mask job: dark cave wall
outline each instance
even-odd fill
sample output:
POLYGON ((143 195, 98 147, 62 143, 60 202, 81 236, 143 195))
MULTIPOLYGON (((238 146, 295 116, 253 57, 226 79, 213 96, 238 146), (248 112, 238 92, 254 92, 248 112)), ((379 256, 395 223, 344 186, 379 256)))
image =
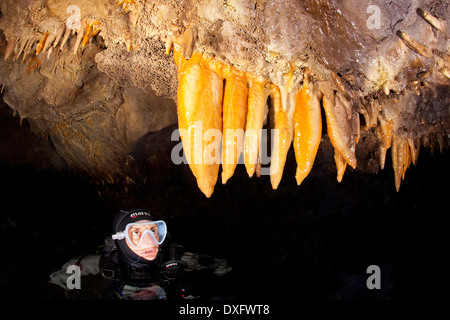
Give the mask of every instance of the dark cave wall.
POLYGON ((63 169, 66 165, 65 161, 57 154, 51 146, 51 144, 42 133, 38 132, 33 133, 30 127, 30 124, 27 119, 21 121, 19 117, 14 116, 14 111, 0 99, 0 163, 11 166, 30 165, 38 169, 46 169, 52 167, 56 169, 63 169))

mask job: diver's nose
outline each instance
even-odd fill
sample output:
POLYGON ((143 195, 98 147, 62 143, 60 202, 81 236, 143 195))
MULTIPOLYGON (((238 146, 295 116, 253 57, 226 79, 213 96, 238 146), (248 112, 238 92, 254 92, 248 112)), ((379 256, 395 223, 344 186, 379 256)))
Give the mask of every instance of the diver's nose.
POLYGON ((152 238, 148 232, 146 232, 143 237, 142 244, 143 245, 155 245, 155 244, 152 238))

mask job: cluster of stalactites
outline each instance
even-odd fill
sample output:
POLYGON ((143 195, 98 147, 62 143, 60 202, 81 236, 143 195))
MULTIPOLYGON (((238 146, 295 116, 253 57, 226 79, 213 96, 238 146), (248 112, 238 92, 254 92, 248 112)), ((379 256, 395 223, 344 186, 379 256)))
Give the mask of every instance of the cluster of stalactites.
MULTIPOLYGON (((298 186, 307 177, 313 166, 321 139, 322 128, 321 107, 324 111, 328 136, 335 150, 334 157, 337 169, 337 181, 342 181, 347 164, 356 169, 356 147, 360 134, 360 113, 365 118, 365 129, 375 127, 380 140, 379 159, 380 167, 384 168, 386 153, 390 147, 395 177, 395 185, 398 190, 407 168, 416 163, 420 146, 420 140, 394 134, 394 119, 387 119, 381 112, 381 105, 377 102, 367 106, 354 107, 355 96, 344 80, 334 73, 330 73, 329 78, 332 84, 318 81, 307 69, 291 64, 290 70, 276 79, 269 79, 239 70, 220 60, 195 51, 196 28, 191 26, 181 35, 175 29, 167 39, 166 48, 167 54, 173 47, 175 62, 178 68, 178 121, 185 154, 189 160, 200 150, 202 161, 188 161, 190 167, 202 192, 208 197, 212 195, 218 176, 220 164, 222 167, 222 183, 226 183, 233 175, 241 154, 249 177, 261 175, 262 129, 270 112, 276 134, 273 138, 269 175, 273 189, 277 189, 282 177, 288 151, 293 144, 297 164, 296 179, 298 186), (204 138, 211 128, 222 134, 220 153, 210 145, 218 143, 204 138), (200 145, 196 135, 199 130, 201 136, 200 145), (270 111, 267 102, 270 97, 270 111)), ((53 29, 38 33, 34 30, 15 37, 7 38, 4 59, 19 59, 23 53, 22 61, 32 57, 27 73, 41 64, 36 55, 45 55, 48 60, 53 51, 62 52, 71 36, 77 36, 72 49, 74 55, 101 31, 99 21, 83 19, 77 28, 61 24, 53 29)), ((421 56, 428 57, 434 53, 403 32, 397 34, 409 48, 421 56)), ((445 30, 440 21, 423 11, 417 12, 437 30, 445 30)), ((133 11, 136 5, 133 0, 119 0, 118 4, 126 11, 133 11)), ((440 72, 448 77, 449 56, 440 60, 440 72)), ((125 42, 128 50, 135 48, 130 37, 126 37, 125 42)), ((383 89, 389 95, 389 89, 386 85, 383 89)))
POLYGON ((167 48, 168 53, 174 41, 174 56, 178 71, 178 116, 180 133, 184 151, 192 171, 202 192, 209 198, 217 181, 220 163, 222 164, 222 183, 226 183, 233 174, 242 152, 248 176, 261 175, 261 154, 262 130, 267 118, 268 110, 267 100, 270 96, 276 136, 274 139, 271 158, 270 173, 271 184, 274 189, 278 188, 282 175, 287 153, 293 141, 298 163, 297 177, 298 185, 307 176, 312 167, 321 137, 321 123, 320 100, 317 89, 309 84, 307 76, 301 89, 292 71, 285 75, 284 84, 280 86, 275 85, 266 79, 238 70, 216 59, 194 51, 195 28, 188 28, 184 34, 170 39, 167 48), (218 155, 216 149, 211 149, 210 143, 205 143, 204 135, 211 129, 220 132, 222 137, 222 149, 218 155), (200 162, 194 159, 196 152, 200 152, 200 162), (217 161, 208 161, 205 156, 213 157, 217 161))
POLYGON ((286 156, 293 140, 299 148, 308 149, 309 156, 302 152, 302 168, 298 172, 300 182, 311 168, 320 139, 321 133, 320 104, 315 91, 306 84, 299 91, 294 88, 293 72, 287 76, 285 87, 276 86, 265 79, 236 69, 216 59, 194 51, 186 55, 184 48, 190 41, 183 41, 181 45, 175 43, 174 56, 178 69, 178 121, 184 151, 192 171, 202 192, 209 198, 217 181, 220 163, 222 167, 222 183, 226 183, 233 174, 242 152, 247 173, 250 177, 261 174, 261 153, 262 131, 268 112, 267 100, 270 96, 274 124, 278 136, 274 139, 271 158, 270 174, 272 186, 276 189, 281 179, 286 156), (219 142, 205 139, 211 129, 220 133, 222 150, 211 148, 211 144, 219 142), (308 119, 296 115, 296 103, 306 99, 308 110, 298 108, 297 112, 304 112, 308 119), (303 121, 305 125, 294 128, 295 120, 303 121), (195 160, 196 154, 200 154, 200 161, 195 160), (309 146, 302 142, 308 139, 309 146), (207 161, 211 157, 215 161, 207 161), (314 140, 314 145, 309 143, 314 140))
POLYGON ((67 44, 72 36, 76 36, 76 41, 72 48, 73 54, 76 58, 80 47, 84 48, 91 39, 99 34, 101 30, 99 22, 91 19, 82 19, 77 25, 69 26, 63 22, 52 30, 47 30, 44 32, 38 32, 33 29, 28 30, 24 28, 23 33, 15 37, 6 38, 6 47, 4 57, 5 61, 11 58, 14 62, 22 56, 21 62, 25 62, 31 56, 31 60, 27 69, 27 75, 31 70, 40 66, 41 61, 36 58, 39 54, 44 55, 44 60, 49 60, 52 53, 58 54, 66 50, 67 44))
POLYGON ((386 152, 391 147, 392 162, 395 174, 395 184, 397 191, 408 167, 411 163, 416 164, 420 145, 420 139, 406 138, 393 133, 393 120, 386 120, 381 111, 381 105, 376 101, 367 107, 354 108, 355 97, 348 84, 335 73, 330 73, 330 80, 332 84, 323 82, 312 82, 313 78, 308 69, 294 70, 295 66, 282 76, 281 84, 275 84, 265 78, 241 71, 216 58, 194 51, 195 28, 188 28, 185 33, 168 39, 167 46, 167 54, 173 47, 175 62, 178 68, 178 121, 184 152, 201 191, 208 197, 212 195, 218 177, 220 164, 222 168, 222 181, 224 185, 233 174, 242 153, 248 177, 261 174, 261 161, 262 131, 269 112, 273 121, 274 134, 270 163, 270 180, 273 189, 277 189, 282 177, 288 151, 293 144, 297 164, 296 179, 298 186, 306 178, 312 169, 321 139, 322 128, 321 107, 326 117, 327 134, 335 150, 335 161, 337 169, 337 180, 341 183, 347 164, 356 169, 356 145, 360 136, 360 113, 365 118, 364 130, 375 127, 380 141, 379 157, 380 167, 384 168, 386 152), (221 133, 221 141, 208 137, 208 133, 211 129, 221 133), (200 156, 200 162, 194 158, 196 151, 200 156), (222 150, 216 150, 219 142, 222 150), (270 97, 270 109, 267 102, 270 97))
MULTIPOLYGON (((64 22, 57 22, 53 21, 53 27, 49 30, 39 30, 36 28, 23 28, 20 34, 7 37, 5 41, 0 44, 0 51, 6 43, 4 58, 5 62, 10 57, 15 61, 22 55, 22 62, 26 62, 27 58, 31 57, 27 70, 27 74, 32 70, 40 67, 42 59, 38 60, 37 57, 41 52, 45 56, 45 60, 49 60, 51 55, 55 52, 58 54, 65 51, 71 37, 77 37, 72 49, 74 57, 78 58, 77 54, 80 48, 84 48, 89 41, 101 32, 100 22, 94 19, 84 18, 79 21, 69 19, 64 22)), ((127 12, 136 11, 134 0, 118 0, 117 5, 127 12)), ((124 42, 128 52, 132 49, 136 52, 137 48, 131 33, 127 33, 124 37, 124 42)), ((133 18, 133 25, 137 24, 137 18, 133 18)))
POLYGON ((410 167, 411 163, 416 165, 421 145, 421 138, 417 137, 415 138, 398 135, 393 132, 393 120, 386 120, 381 117, 378 117, 377 135, 380 141, 379 153, 379 162, 381 169, 384 169, 387 150, 391 148, 391 153, 392 165, 394 172, 396 190, 399 191, 401 182, 405 177, 406 170, 410 167))

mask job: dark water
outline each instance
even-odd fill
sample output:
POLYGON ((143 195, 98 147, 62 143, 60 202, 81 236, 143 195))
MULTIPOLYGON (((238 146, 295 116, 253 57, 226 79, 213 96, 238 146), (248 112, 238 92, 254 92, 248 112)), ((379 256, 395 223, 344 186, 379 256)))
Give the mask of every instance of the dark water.
MULTIPOLYGON (((13 167, 5 164, 0 167, 3 187, 1 193, 1 234, 0 297, 7 298, 45 299, 44 287, 50 273, 72 257, 95 251, 109 233, 113 216, 120 208, 147 207, 166 219, 169 227, 180 243, 190 250, 228 259, 234 268, 221 290, 222 296, 281 299, 292 297, 318 299, 426 299, 439 298, 446 289, 444 284, 448 271, 447 259, 449 238, 448 226, 449 154, 422 152, 417 167, 412 166, 407 172, 399 193, 395 192, 392 172, 389 161, 385 170, 376 175, 364 175, 348 171, 339 185, 333 175, 316 172, 298 188, 293 181, 284 181, 277 192, 272 191, 267 177, 249 180, 245 175, 244 168, 238 168, 235 176, 225 187, 219 186, 211 199, 205 199, 190 183, 188 172, 177 179, 165 173, 168 182, 157 187, 146 185, 128 193, 118 190, 104 190, 100 197, 98 188, 79 177, 55 172, 50 169, 40 171, 27 166, 13 167), (381 269, 382 286, 380 290, 368 290, 366 286, 367 275, 366 270, 369 265, 378 265, 381 269)), ((188 168, 176 168, 181 172, 188 168)))
POLYGON ((395 190, 389 150, 385 169, 377 174, 364 174, 348 168, 341 184, 336 182, 332 156, 323 142, 312 171, 299 188, 295 182, 295 159, 293 153, 289 153, 283 178, 277 192, 272 191, 268 175, 250 180, 241 164, 225 186, 218 184, 212 197, 207 200, 199 190, 187 165, 175 166, 170 160, 170 128, 147 137, 134 152, 144 168, 146 159, 155 158, 153 165, 146 167, 147 183, 129 187, 128 193, 121 187, 91 184, 84 178, 65 171, 62 165, 55 170, 43 156, 48 155, 46 141, 35 137, 3 108, 0 119, 0 174, 2 186, 0 193, 0 299, 48 299, 46 283, 51 272, 57 270, 70 258, 96 251, 110 233, 112 220, 118 209, 147 208, 166 221, 170 232, 188 250, 227 259, 234 268, 217 287, 217 295, 228 298, 273 299, 286 300, 297 299, 389 299, 410 300, 443 298, 447 289, 449 265, 447 261, 449 238, 448 225, 449 206, 450 152, 430 154, 422 148, 417 166, 409 168, 398 194, 395 190), (367 267, 375 264, 381 269, 381 290, 369 290, 366 285, 367 267), (34 160, 40 169, 26 165, 34 160))

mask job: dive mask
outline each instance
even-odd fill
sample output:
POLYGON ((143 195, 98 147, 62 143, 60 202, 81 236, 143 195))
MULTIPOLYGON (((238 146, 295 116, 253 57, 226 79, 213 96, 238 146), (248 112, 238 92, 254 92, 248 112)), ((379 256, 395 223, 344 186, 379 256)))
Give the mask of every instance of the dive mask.
POLYGON ((159 245, 163 243, 167 233, 167 227, 165 222, 161 220, 156 221, 144 221, 133 223, 127 224, 124 231, 120 231, 113 235, 112 234, 112 239, 117 240, 121 240, 126 239, 128 244, 134 248, 137 249, 146 244, 150 241, 155 245, 159 245))

